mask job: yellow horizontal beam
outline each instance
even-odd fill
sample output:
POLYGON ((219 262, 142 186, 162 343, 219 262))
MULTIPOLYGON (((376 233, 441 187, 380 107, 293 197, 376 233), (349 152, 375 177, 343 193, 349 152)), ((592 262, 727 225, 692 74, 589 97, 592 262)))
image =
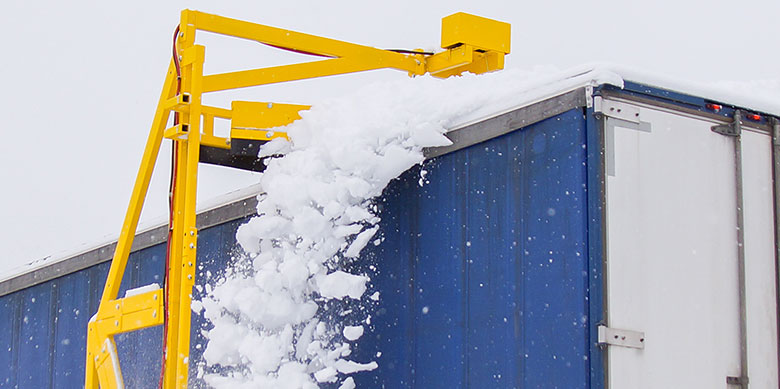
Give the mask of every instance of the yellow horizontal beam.
POLYGON ((270 84, 351 73, 377 69, 385 67, 381 63, 364 61, 357 61, 345 58, 337 58, 303 63, 225 73, 203 76, 203 93, 270 84))
POLYGON ((195 11, 188 11, 188 19, 196 29, 255 41, 269 45, 315 55, 331 57, 368 58, 378 58, 384 63, 384 67, 393 68, 423 74, 420 65, 414 56, 392 52, 371 47, 283 29, 195 11))
POLYGON ((230 149, 230 138, 216 136, 209 134, 201 134, 201 139, 200 143, 205 146, 207 146, 225 149, 230 149))
POLYGON ((264 129, 285 126, 301 118, 299 112, 312 108, 308 105, 286 104, 266 102, 233 101, 231 105, 233 113, 233 117, 231 121, 231 130, 238 129, 264 129))
POLYGON ((168 139, 179 140, 187 140, 189 133, 189 124, 178 124, 168 128, 164 131, 163 136, 168 139))
POLYGON ((94 324, 98 333, 104 336, 137 330, 163 324, 164 315, 163 308, 163 289, 159 289, 145 293, 109 301, 105 307, 99 310, 94 324))
POLYGON ((221 118, 228 119, 232 118, 232 112, 230 109, 226 109, 217 107, 203 105, 201 108, 203 115, 210 115, 221 118))

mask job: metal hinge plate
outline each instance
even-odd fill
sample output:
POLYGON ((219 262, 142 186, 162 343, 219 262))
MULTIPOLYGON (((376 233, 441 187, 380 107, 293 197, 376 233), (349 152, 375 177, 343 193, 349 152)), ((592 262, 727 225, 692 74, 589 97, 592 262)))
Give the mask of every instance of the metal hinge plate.
POLYGON ((616 329, 604 326, 598 326, 598 340, 599 344, 602 344, 640 349, 644 349, 645 337, 644 332, 632 331, 630 330, 616 329))
POLYGON ((599 96, 594 96, 594 111, 601 113, 606 116, 627 121, 633 123, 640 124, 640 108, 627 104, 605 99, 599 96))
POLYGON ((741 135, 741 112, 737 109, 734 114, 734 119, 732 123, 712 126, 711 129, 712 131, 722 135, 727 136, 736 137, 741 135))
POLYGON ((739 386, 746 387, 749 382, 749 381, 748 377, 742 376, 739 377, 735 376, 727 376, 726 379, 727 385, 734 385, 739 386))

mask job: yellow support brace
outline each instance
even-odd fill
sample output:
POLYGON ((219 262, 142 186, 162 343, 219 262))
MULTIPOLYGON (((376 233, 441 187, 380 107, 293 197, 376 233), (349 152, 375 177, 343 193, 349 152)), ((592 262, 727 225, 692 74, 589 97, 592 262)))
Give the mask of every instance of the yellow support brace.
POLYGON ((163 389, 186 388, 188 384, 190 340, 191 295, 196 276, 198 233, 196 226, 196 201, 198 166, 201 145, 229 149, 232 139, 268 140, 287 135, 283 132, 266 130, 286 125, 300 118, 299 112, 311 108, 305 105, 234 101, 229 109, 203 105, 201 96, 205 93, 384 68, 405 71, 411 76, 429 73, 440 78, 467 72, 480 73, 503 69, 504 55, 509 53, 509 24, 461 13, 444 18, 442 28, 442 45, 445 51, 434 55, 420 52, 403 53, 369 47, 189 10, 181 12, 180 33, 176 38, 178 73, 176 59, 170 63, 117 245, 97 313, 88 325, 85 388, 123 388, 120 364, 113 335, 158 325, 167 325, 167 335, 164 341, 164 363, 163 389), (168 262, 168 276, 164 288, 124 298, 117 298, 152 173, 163 138, 175 143, 175 174, 168 262), (194 44, 197 30, 252 40, 275 47, 327 58, 312 62, 210 75, 204 75, 205 47, 194 44), (214 118, 232 120, 230 137, 214 136, 214 118), (178 124, 167 127, 172 112, 179 116, 178 124))

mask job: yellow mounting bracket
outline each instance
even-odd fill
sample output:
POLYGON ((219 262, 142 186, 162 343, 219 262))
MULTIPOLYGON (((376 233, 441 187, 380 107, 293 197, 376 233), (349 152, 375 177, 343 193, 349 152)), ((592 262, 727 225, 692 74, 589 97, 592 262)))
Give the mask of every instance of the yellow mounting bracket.
POLYGON ((235 151, 236 145, 245 141, 254 144, 288 136, 281 128, 300 118, 300 112, 311 108, 306 105, 281 104, 266 102, 233 101, 229 109, 202 104, 203 94, 240 88, 386 68, 401 70, 412 76, 429 73, 437 77, 447 77, 465 72, 480 73, 503 69, 505 55, 509 53, 510 29, 508 24, 462 13, 449 16, 442 20, 442 52, 433 54, 420 51, 384 50, 184 9, 175 41, 175 57, 170 63, 124 221, 111 264, 97 313, 88 324, 85 388, 120 388, 124 385, 113 335, 159 325, 165 325, 163 373, 163 389, 186 388, 188 383, 190 346, 191 294, 194 285, 197 253, 196 202, 198 164, 207 157, 235 151), (163 139, 174 141, 173 191, 166 282, 163 288, 117 298, 151 177, 163 139), (216 74, 204 75, 205 47, 194 43, 198 30, 254 41, 274 47, 319 57, 317 61, 216 74), (214 119, 231 120, 230 135, 223 138, 214 134, 214 119), (172 115, 176 118, 173 125, 169 124, 172 115))

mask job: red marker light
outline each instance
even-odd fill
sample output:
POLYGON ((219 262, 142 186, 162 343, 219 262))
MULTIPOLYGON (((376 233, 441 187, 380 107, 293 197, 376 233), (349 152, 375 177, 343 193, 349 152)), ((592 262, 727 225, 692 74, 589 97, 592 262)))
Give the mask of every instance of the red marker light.
POLYGON ((718 112, 723 108, 722 105, 711 103, 707 103, 705 107, 716 112, 718 112))
POLYGON ((760 121, 761 120, 761 116, 757 114, 748 114, 747 117, 752 120, 756 121, 760 121))

